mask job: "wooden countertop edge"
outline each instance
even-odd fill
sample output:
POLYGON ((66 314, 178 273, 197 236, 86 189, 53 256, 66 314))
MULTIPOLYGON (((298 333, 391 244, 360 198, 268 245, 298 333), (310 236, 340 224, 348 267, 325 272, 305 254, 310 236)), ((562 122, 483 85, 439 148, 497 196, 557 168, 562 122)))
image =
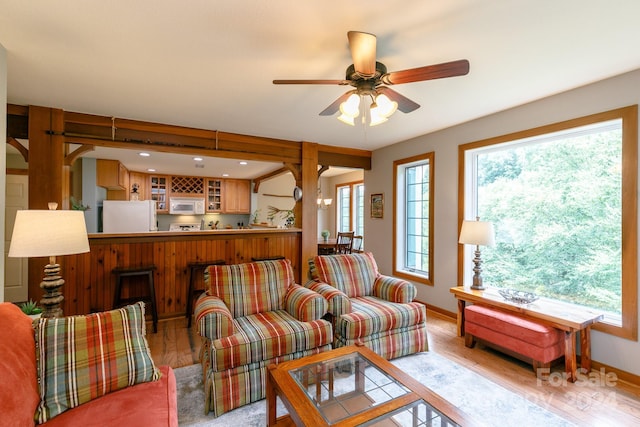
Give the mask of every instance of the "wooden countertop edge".
POLYGON ((174 232, 166 231, 144 232, 138 233, 88 233, 88 239, 111 239, 115 238, 119 239, 149 237, 178 237, 193 236, 191 237, 204 236, 235 235, 254 234, 300 233, 303 230, 299 228, 255 228, 251 229, 226 229, 214 230, 192 231, 178 231, 174 232))

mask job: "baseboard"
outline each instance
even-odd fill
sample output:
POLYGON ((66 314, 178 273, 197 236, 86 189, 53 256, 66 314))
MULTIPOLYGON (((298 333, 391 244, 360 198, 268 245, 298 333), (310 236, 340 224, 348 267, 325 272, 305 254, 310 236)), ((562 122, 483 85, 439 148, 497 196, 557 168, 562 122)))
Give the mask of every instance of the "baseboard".
POLYGON ((617 368, 592 360, 592 371, 602 371, 606 373, 614 373, 619 381, 623 381, 627 383, 636 387, 640 387, 640 375, 633 374, 617 368))
POLYGON ((416 299, 415 302, 417 302, 421 303, 426 306, 427 310, 438 314, 442 317, 446 318, 455 322, 457 318, 457 313, 452 312, 441 308, 416 299))
MULTIPOLYGON (((607 373, 611 373, 615 374, 618 380, 623 381, 635 387, 640 387, 640 376, 605 364, 594 360, 592 360, 592 371, 600 371, 602 370, 607 373)), ((428 311, 437 316, 455 323, 457 320, 457 312, 452 312, 419 300, 414 300, 425 305, 428 311)), ((577 357, 579 363, 580 357, 578 353, 577 357)), ((523 359, 519 358, 517 359, 521 360, 523 359)))

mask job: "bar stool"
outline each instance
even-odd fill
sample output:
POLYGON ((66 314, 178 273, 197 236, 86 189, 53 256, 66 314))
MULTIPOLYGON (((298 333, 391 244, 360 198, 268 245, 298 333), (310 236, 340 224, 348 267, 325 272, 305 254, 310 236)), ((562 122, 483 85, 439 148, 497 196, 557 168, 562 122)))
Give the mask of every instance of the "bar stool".
POLYGON ((210 262, 200 261, 192 262, 187 264, 189 271, 189 286, 187 296, 187 303, 186 316, 188 320, 188 328, 191 327, 193 307, 193 303, 194 297, 204 291, 201 289, 195 289, 195 280, 196 274, 200 271, 204 271, 208 265, 225 265, 225 261, 223 260, 208 261, 210 262))
POLYGON ((156 267, 155 265, 149 265, 149 266, 125 268, 126 267, 117 267, 111 270, 116 280, 115 293, 113 306, 114 308, 138 301, 150 302, 153 324, 153 332, 157 334, 157 327, 158 317, 153 274, 156 267), (122 280, 123 277, 135 277, 138 276, 146 276, 148 288, 148 295, 145 295, 137 297, 123 298, 121 296, 122 280))

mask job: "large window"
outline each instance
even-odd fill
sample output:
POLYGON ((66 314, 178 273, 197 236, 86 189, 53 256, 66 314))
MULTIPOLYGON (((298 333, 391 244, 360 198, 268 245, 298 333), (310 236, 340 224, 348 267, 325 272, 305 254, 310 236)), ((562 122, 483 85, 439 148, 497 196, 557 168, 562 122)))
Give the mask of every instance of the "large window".
POLYGON ((434 168, 434 153, 426 154, 396 161, 394 163, 394 194, 395 208, 393 212, 394 218, 394 230, 393 237, 394 241, 393 260, 394 275, 422 283, 432 284, 433 270, 433 205, 432 201, 434 168))
MULTIPOLYGON (((493 222, 496 233, 496 246, 482 249, 484 285, 523 290, 606 312, 604 330, 633 339, 637 336, 637 217, 637 107, 630 107, 507 136, 460 146, 461 167, 463 171, 461 219, 472 219, 478 215, 481 220, 493 222)), ((472 247, 464 247, 461 269, 464 284, 471 282, 472 247)))
POLYGON ((363 236, 364 232, 364 227, 363 223, 364 215, 364 184, 361 181, 357 182, 347 183, 336 185, 337 202, 336 207, 337 211, 336 220, 337 232, 343 232, 354 231, 355 235, 363 236))

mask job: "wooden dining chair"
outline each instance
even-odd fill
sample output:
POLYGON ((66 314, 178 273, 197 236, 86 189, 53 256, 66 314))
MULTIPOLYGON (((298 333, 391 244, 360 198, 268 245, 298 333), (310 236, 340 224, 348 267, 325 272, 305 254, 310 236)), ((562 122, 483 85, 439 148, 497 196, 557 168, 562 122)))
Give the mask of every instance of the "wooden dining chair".
POLYGON ((354 236, 354 231, 348 232, 338 232, 336 241, 335 254, 347 254, 351 253, 353 244, 354 236))

